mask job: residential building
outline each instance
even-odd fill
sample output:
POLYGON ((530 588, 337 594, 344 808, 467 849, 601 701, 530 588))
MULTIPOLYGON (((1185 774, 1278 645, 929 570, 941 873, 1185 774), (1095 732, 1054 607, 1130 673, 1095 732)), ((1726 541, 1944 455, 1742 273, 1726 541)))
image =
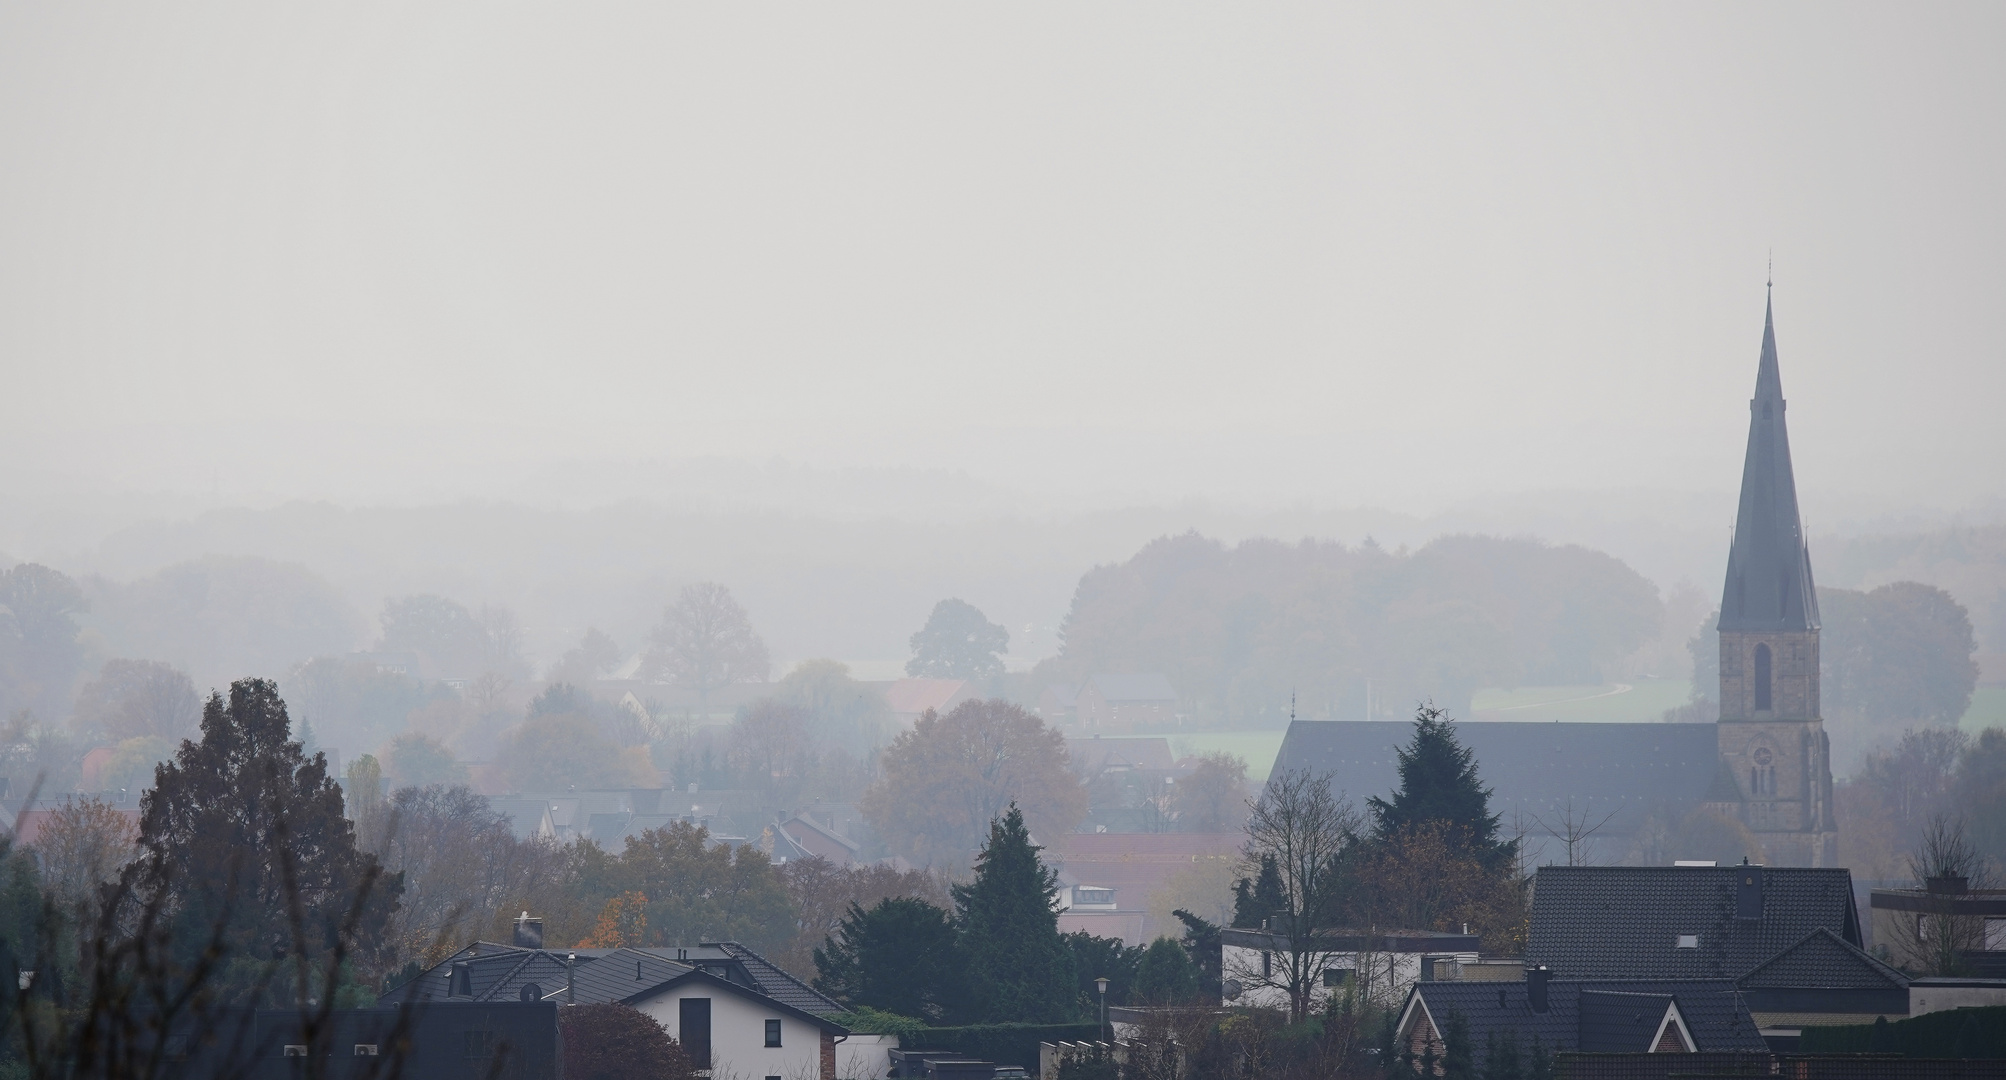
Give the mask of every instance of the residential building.
POLYGON ((1850 873, 1842 868, 1707 866, 1660 867, 1542 867, 1536 872, 1525 960, 1529 966, 1549 968, 1557 980, 1724 980, 1740 993, 1773 1050, 1790 1051, 1805 1026, 1873 1022, 1878 1016, 1900 1019, 1908 1013, 1909 977, 1864 952, 1850 873))
POLYGON ((1077 725, 1083 730, 1115 732, 1165 729, 1174 726, 1177 716, 1178 695, 1168 679, 1157 673, 1137 674, 1097 674, 1088 678, 1075 697, 1075 717, 1077 725))
POLYGON ((884 697, 897 723, 909 728, 929 710, 943 716, 965 702, 981 699, 980 687, 970 680, 919 678, 906 678, 882 684, 884 697))
POLYGON ((380 1004, 428 1003, 547 1002, 558 1004, 620 1003, 657 1019, 698 1065, 719 1076, 837 1079, 837 1043, 850 1033, 834 1019, 844 1008, 737 942, 708 942, 686 947, 554 950, 526 944, 541 937, 539 920, 518 920, 518 944, 475 942, 382 996, 380 1004))
MULTIPOLYGON (((1612 861, 1627 854, 1649 821, 1667 826, 1700 805, 1722 811, 1751 829, 1774 864, 1828 868, 1838 864, 1829 745, 1820 714, 1818 649, 1820 625, 1810 561, 1802 530, 1786 428, 1772 310, 1766 311, 1739 501, 1718 623, 1720 720, 1713 724, 1551 723, 1489 722, 1461 724, 1457 730, 1493 791, 1491 810, 1534 825, 1535 844, 1570 817, 1606 818, 1590 845, 1612 861)), ((1397 783, 1395 751, 1412 733, 1406 722, 1297 721, 1291 724, 1274 768, 1331 774, 1334 786, 1349 792, 1390 791, 1397 783)))
MULTIPOLYGON (((1478 937, 1474 934, 1411 930, 1331 929, 1315 931, 1312 949, 1304 954, 1317 969, 1311 992, 1313 1011, 1321 1010, 1332 996, 1348 988, 1385 1006, 1397 1005, 1413 985, 1433 975, 1432 967, 1441 962, 1477 964, 1480 958, 1478 937)), ((1227 1004, 1286 1010, 1291 1004, 1287 984, 1293 939, 1287 934, 1265 930, 1227 928, 1221 931, 1222 996, 1227 1004)))
POLYGON ((1404 1053, 1441 1060, 1445 1049, 1443 1034, 1452 1015, 1460 1015, 1468 1027, 1470 1043, 1480 1054, 1494 1036, 1514 1035, 1522 1055, 1530 1051, 1536 1038, 1540 1052, 1650 1053, 1765 1052, 1769 1049, 1734 985, 1727 980, 1564 980, 1535 968, 1523 982, 1416 982, 1409 991, 1396 1025, 1396 1046, 1404 1053))
POLYGON ((1886 958, 1912 971, 1940 970, 1940 953, 1946 950, 1956 954, 1965 976, 2006 979, 2006 890, 1972 890, 1965 878, 1937 878, 1916 889, 1872 889, 1869 896, 1873 940, 1886 958))
MULTIPOLYGON (((1087 931, 1101 937, 1117 937, 1131 945, 1146 945, 1157 936, 1180 934, 1183 926, 1168 917, 1169 906, 1158 902, 1182 875, 1188 877, 1211 867, 1225 871, 1237 858, 1245 837, 1236 833, 1109 833, 1066 833, 1048 839, 1042 856, 1058 875, 1062 891, 1058 899, 1061 932, 1087 931)), ((1107 740, 1113 742, 1140 742, 1144 740, 1107 740)))

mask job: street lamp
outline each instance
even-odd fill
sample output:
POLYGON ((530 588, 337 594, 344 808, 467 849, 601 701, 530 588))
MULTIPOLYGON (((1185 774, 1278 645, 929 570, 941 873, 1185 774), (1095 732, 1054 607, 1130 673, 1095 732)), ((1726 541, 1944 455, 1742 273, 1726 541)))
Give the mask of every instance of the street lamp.
POLYGON ((1107 990, 1110 980, 1106 977, 1100 977, 1095 979, 1100 998, 1101 1024, 1104 1043, 1109 1041, 1107 1037, 1107 1003, 1106 998, 1107 990))

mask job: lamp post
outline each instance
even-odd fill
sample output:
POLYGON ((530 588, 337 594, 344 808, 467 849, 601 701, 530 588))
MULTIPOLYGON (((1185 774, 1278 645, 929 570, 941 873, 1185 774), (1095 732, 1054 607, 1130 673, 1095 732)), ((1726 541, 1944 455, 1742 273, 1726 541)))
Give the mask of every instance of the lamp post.
POLYGON ((1094 979, 1099 993, 1103 1042, 1109 1042, 1107 1028, 1107 990, 1110 980, 1105 976, 1094 979))

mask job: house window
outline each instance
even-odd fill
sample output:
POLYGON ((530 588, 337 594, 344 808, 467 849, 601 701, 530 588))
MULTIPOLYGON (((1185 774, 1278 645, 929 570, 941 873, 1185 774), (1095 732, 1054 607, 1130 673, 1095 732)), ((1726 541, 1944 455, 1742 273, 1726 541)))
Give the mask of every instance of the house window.
POLYGON ((362 1057, 374 1057, 379 1056, 379 1045, 358 1043, 353 1046, 353 1056, 362 1057))
POLYGON ((768 1019, 764 1021, 765 1045, 768 1049, 782 1046, 781 1033, 781 1019, 768 1019))
POLYGON ((1272 976, 1272 952, 1264 950, 1261 954, 1261 962, 1262 974, 1264 978, 1272 976))
POLYGON ((697 1070, 707 1071, 712 1068, 711 1041, 711 998, 683 998, 678 1001, 678 1027, 676 1037, 697 1070))
POLYGON ((1771 674, 1772 660, 1771 650, 1767 644, 1757 644, 1754 654, 1754 706, 1757 711, 1769 711, 1772 707, 1771 674))
POLYGON ((1354 973, 1352 969, 1340 968, 1326 968, 1323 973, 1323 985, 1327 988, 1340 988, 1350 985, 1354 973))

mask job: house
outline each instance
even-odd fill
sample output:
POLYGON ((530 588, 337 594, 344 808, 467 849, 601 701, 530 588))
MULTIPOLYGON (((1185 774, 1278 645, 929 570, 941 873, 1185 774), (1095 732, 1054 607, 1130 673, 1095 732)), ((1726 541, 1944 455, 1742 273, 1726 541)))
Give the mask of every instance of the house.
POLYGON ((821 857, 839 866, 847 866, 856 860, 861 847, 858 843, 838 833, 832 828, 798 812, 786 820, 767 827, 762 845, 777 862, 799 859, 821 857))
MULTIPOLYGON (((1480 961, 1478 937, 1473 934, 1410 930, 1360 930, 1332 928, 1314 932, 1314 949, 1306 957, 1321 969, 1311 989, 1313 1011, 1322 1009, 1334 993, 1350 987, 1385 1005, 1393 1006, 1440 961, 1475 964, 1480 961)), ((1291 938, 1285 933, 1266 930, 1229 928, 1221 930, 1222 997, 1231 1005, 1278 1009, 1288 1009, 1288 963, 1294 951, 1291 938)))
POLYGON ((833 1019, 845 1009, 737 942, 708 942, 686 947, 554 950, 531 945, 541 940, 541 921, 526 918, 517 921, 517 944, 475 942, 382 996, 379 1004, 534 1001, 561 1004, 619 1003, 657 1019, 698 1065, 717 1076, 837 1079, 837 1043, 850 1032, 833 1019))
POLYGON ((1168 679, 1157 673, 1139 674, 1097 674, 1089 677, 1074 699, 1077 724, 1087 731, 1130 731, 1167 728, 1176 724, 1178 696, 1168 679))
POLYGON ((1171 771, 1175 764, 1168 738, 1162 737, 1104 738, 1096 736, 1083 738, 1066 738, 1065 743, 1073 770, 1088 777, 1107 772, 1171 771))
MULTIPOLYGON (((1061 932, 1087 931, 1101 937, 1119 937, 1129 945, 1145 945, 1160 935, 1182 933, 1181 923, 1166 924, 1155 915, 1156 897, 1178 877, 1203 864, 1226 865, 1237 859, 1244 837, 1236 833, 1065 833, 1049 839, 1042 856, 1058 875, 1062 889, 1059 898, 1061 932)), ((1107 740, 1111 742, 1139 742, 1145 740, 1107 740)))
POLYGON ((1971 890, 1965 878, 1932 878, 1920 889, 1872 889, 1869 896, 1873 940, 1894 963, 1913 969, 1933 968, 1928 955, 1932 944, 1947 945, 1957 952, 1971 977, 2006 978, 2006 890, 1971 890))
POLYGON ((1792 1051, 1804 1026, 1872 1022, 1879 1016, 1900 1019, 1908 1013, 1909 977, 1865 953, 1849 870, 1835 869, 1741 866, 1608 867, 1542 867, 1536 872, 1525 959, 1529 967, 1548 967, 1556 980, 1725 980, 1739 991, 1773 1050, 1792 1051))
POLYGON ((965 702, 979 699, 981 695, 976 683, 968 680, 924 678, 905 678, 882 684, 883 695, 896 721, 903 727, 910 727, 928 711, 944 715, 965 702))
POLYGON ((1064 684, 1050 684, 1041 692, 1034 711, 1051 726, 1070 726, 1075 719, 1077 688, 1064 684))
POLYGON ((1563 980, 1536 968, 1521 982, 1444 981, 1415 983, 1408 993, 1394 1031, 1400 1052, 1440 1060, 1446 1048, 1443 1034, 1455 1016, 1467 1025, 1470 1043, 1480 1054, 1493 1037, 1511 1033, 1524 1055, 1536 1039, 1542 1054, 1569 1051, 1629 1054, 1731 1052, 1767 1053, 1769 1049, 1733 983, 1723 980, 1563 980))

